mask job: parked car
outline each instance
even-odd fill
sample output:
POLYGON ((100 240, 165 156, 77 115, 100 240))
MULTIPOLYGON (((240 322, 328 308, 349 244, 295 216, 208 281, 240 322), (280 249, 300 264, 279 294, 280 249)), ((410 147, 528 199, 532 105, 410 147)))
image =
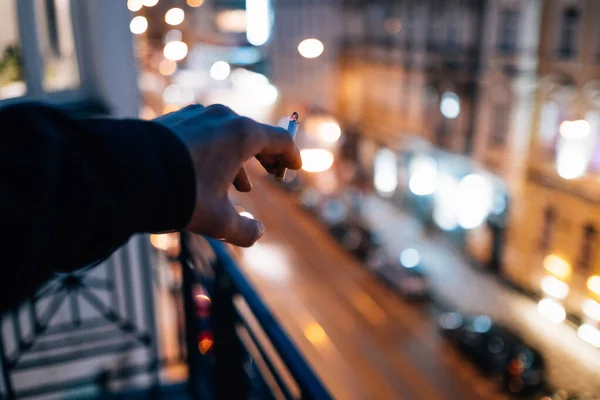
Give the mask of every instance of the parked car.
POLYGON ((376 273, 395 289, 403 296, 411 300, 425 300, 429 295, 429 283, 425 272, 420 263, 420 259, 418 253, 415 249, 406 249, 401 252, 401 255, 398 260, 387 260, 378 268, 376 268, 376 273))
POLYGON ((490 317, 485 315, 470 316, 455 312, 442 314, 440 321, 440 327, 442 334, 486 373, 499 378, 504 388, 513 394, 531 394, 541 389, 545 382, 545 364, 541 353, 527 344, 515 333, 506 327, 492 321, 490 317))

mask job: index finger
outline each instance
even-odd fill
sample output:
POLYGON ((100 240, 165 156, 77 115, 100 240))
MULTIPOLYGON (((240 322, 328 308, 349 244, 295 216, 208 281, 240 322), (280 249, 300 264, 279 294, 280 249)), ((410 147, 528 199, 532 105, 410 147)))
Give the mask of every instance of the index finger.
POLYGON ((264 140, 257 154, 262 155, 266 155, 279 156, 280 164, 287 168, 296 170, 302 168, 302 162, 300 152, 295 143, 290 133, 283 128, 262 124, 264 133, 264 140))

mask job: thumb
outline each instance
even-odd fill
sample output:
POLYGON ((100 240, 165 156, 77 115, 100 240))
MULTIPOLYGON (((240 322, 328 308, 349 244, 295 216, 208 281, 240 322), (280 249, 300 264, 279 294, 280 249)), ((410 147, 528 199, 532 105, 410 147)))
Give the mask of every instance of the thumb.
POLYGON ((227 219, 229 222, 226 229, 223 233, 223 239, 231 244, 243 247, 250 247, 259 239, 264 235, 264 227, 263 223, 257 220, 239 215, 239 214, 230 203, 227 211, 229 215, 227 219))

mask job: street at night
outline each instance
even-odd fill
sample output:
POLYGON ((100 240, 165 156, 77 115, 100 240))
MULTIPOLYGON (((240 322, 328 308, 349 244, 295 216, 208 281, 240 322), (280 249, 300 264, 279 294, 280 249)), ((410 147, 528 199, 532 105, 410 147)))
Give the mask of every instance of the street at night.
POLYGON ((353 257, 345 252, 316 221, 293 204, 289 195, 276 188, 262 176, 254 180, 255 190, 241 201, 244 208, 265 223, 267 230, 264 238, 255 246, 242 252, 244 270, 308 357, 327 384, 331 385, 335 398, 478 399, 496 399, 507 398, 467 360, 448 345, 438 334, 437 313, 426 306, 412 305, 404 301, 382 283, 353 257))
POLYGON ((2 253, 15 257, 0 284, 7 295, 0 316, 0 399, 107 399, 278 400, 282 399, 563 400, 600 400, 600 0, 0 0, 0 141, 0 200, 9 199, 0 224, 10 234, 2 253))

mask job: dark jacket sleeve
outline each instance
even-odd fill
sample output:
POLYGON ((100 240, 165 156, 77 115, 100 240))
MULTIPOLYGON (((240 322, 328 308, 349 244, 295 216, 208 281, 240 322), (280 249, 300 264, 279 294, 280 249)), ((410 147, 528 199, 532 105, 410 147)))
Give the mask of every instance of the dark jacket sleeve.
POLYGON ((133 233, 166 231, 184 227, 191 217, 195 201, 195 177, 190 155, 181 141, 165 127, 150 121, 102 119, 73 119, 55 109, 37 104, 24 104, 0 109, 0 224, 2 231, 0 238, 0 312, 15 305, 31 294, 57 271, 71 271, 107 257, 116 248, 124 243, 133 233))

